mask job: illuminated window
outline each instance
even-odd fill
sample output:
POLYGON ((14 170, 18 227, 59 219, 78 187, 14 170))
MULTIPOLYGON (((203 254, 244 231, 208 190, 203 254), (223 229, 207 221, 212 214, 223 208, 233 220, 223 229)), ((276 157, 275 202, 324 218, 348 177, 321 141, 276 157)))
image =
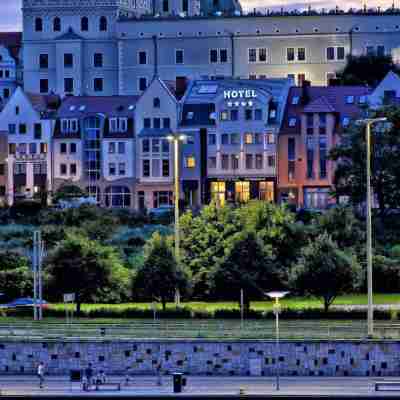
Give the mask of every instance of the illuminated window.
POLYGON ((253 144, 253 134, 251 133, 245 133, 244 139, 245 144, 253 144))
POLYGON ((245 203, 249 201, 250 197, 250 182, 246 181, 238 181, 240 182, 235 182, 235 198, 236 202, 243 203, 245 203))
POLYGON ((225 204, 226 196, 225 198, 226 187, 225 182, 211 182, 211 200, 217 204, 219 206, 224 206, 225 204))
POLYGON ((194 156, 189 156, 185 158, 185 167, 188 168, 195 168, 196 165, 195 158, 194 156))
POLYGON ((263 181, 259 183, 259 199, 262 200, 269 202, 273 202, 274 200, 274 183, 270 181, 263 181))

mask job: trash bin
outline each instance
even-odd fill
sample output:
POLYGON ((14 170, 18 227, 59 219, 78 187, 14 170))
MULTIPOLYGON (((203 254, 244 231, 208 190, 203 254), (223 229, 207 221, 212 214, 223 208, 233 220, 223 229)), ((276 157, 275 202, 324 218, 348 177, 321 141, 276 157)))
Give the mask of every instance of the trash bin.
POLYGON ((182 385, 183 377, 183 373, 173 373, 173 392, 176 393, 181 393, 182 391, 182 385))

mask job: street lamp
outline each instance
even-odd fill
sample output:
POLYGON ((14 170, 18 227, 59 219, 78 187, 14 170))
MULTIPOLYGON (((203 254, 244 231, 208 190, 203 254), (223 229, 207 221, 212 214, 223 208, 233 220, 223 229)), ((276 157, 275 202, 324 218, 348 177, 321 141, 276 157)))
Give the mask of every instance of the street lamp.
POLYGON ((365 124, 366 128, 366 137, 367 155, 366 159, 367 181, 367 192, 366 196, 367 214, 367 241, 366 245, 367 257, 367 275, 368 297, 368 311, 367 315, 368 337, 373 337, 373 291, 372 268, 372 216, 371 182, 371 126, 376 123, 388 121, 386 117, 381 118, 368 118, 357 121, 360 124, 365 124))
POLYGON ((174 186, 175 194, 174 192, 175 198, 175 217, 174 215, 175 222, 174 226, 175 236, 175 255, 176 261, 179 265, 180 257, 180 242, 179 229, 180 231, 179 224, 179 197, 180 199, 179 190, 179 142, 183 142, 186 138, 186 135, 176 133, 166 136, 169 141, 174 143, 174 186))
POLYGON ((275 300, 274 307, 274 311, 276 319, 275 318, 276 324, 276 390, 279 391, 280 389, 280 380, 279 359, 280 355, 279 334, 279 319, 280 305, 279 300, 285 296, 290 292, 288 291, 272 291, 270 292, 264 293, 269 297, 275 300))

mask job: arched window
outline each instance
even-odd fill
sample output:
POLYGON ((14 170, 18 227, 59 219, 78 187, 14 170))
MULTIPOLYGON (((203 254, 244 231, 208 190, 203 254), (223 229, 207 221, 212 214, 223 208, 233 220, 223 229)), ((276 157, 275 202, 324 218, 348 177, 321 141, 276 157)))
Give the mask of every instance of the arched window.
POLYGON ((87 32, 89 29, 89 21, 88 17, 82 17, 81 20, 81 31, 87 32))
POLYGON ((100 18, 99 29, 102 33, 103 32, 107 31, 107 18, 104 16, 103 16, 100 18))
POLYGON ((129 188, 122 186, 111 186, 106 188, 105 193, 105 206, 108 207, 127 208, 131 206, 131 194, 129 188))
POLYGON ((57 18, 54 18, 53 23, 53 31, 56 32, 60 32, 61 30, 61 19, 59 17, 55 17, 57 18))
POLYGON ((43 30, 43 22, 42 18, 36 18, 35 21, 35 31, 38 32, 42 32, 43 30))

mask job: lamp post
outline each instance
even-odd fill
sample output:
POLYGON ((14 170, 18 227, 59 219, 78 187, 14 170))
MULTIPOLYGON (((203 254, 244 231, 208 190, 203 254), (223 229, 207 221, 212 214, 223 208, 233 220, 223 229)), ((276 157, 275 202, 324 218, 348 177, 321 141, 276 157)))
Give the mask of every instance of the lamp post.
POLYGON ((361 124, 365 124, 366 130, 366 139, 367 155, 366 159, 367 185, 366 201, 367 211, 366 221, 367 229, 366 251, 367 255, 367 276, 368 298, 368 311, 367 315, 368 337, 373 337, 373 288, 372 265, 372 215, 371 170, 371 128, 373 124, 387 121, 387 118, 368 118, 357 121, 361 124))
POLYGON ((180 196, 179 189, 179 142, 183 142, 186 138, 186 136, 181 134, 176 133, 168 136, 167 135, 167 139, 174 144, 174 194, 175 198, 174 211, 174 221, 175 243, 175 255, 176 261, 179 265, 180 259, 180 238, 179 215, 179 200, 180 196))
POLYGON ((276 390, 279 391, 280 389, 280 371, 279 366, 280 348, 279 337, 280 339, 279 330, 279 319, 280 305, 279 300, 285 296, 290 292, 286 291, 273 291, 265 293, 267 296, 275 300, 274 307, 275 318, 276 324, 276 390))

